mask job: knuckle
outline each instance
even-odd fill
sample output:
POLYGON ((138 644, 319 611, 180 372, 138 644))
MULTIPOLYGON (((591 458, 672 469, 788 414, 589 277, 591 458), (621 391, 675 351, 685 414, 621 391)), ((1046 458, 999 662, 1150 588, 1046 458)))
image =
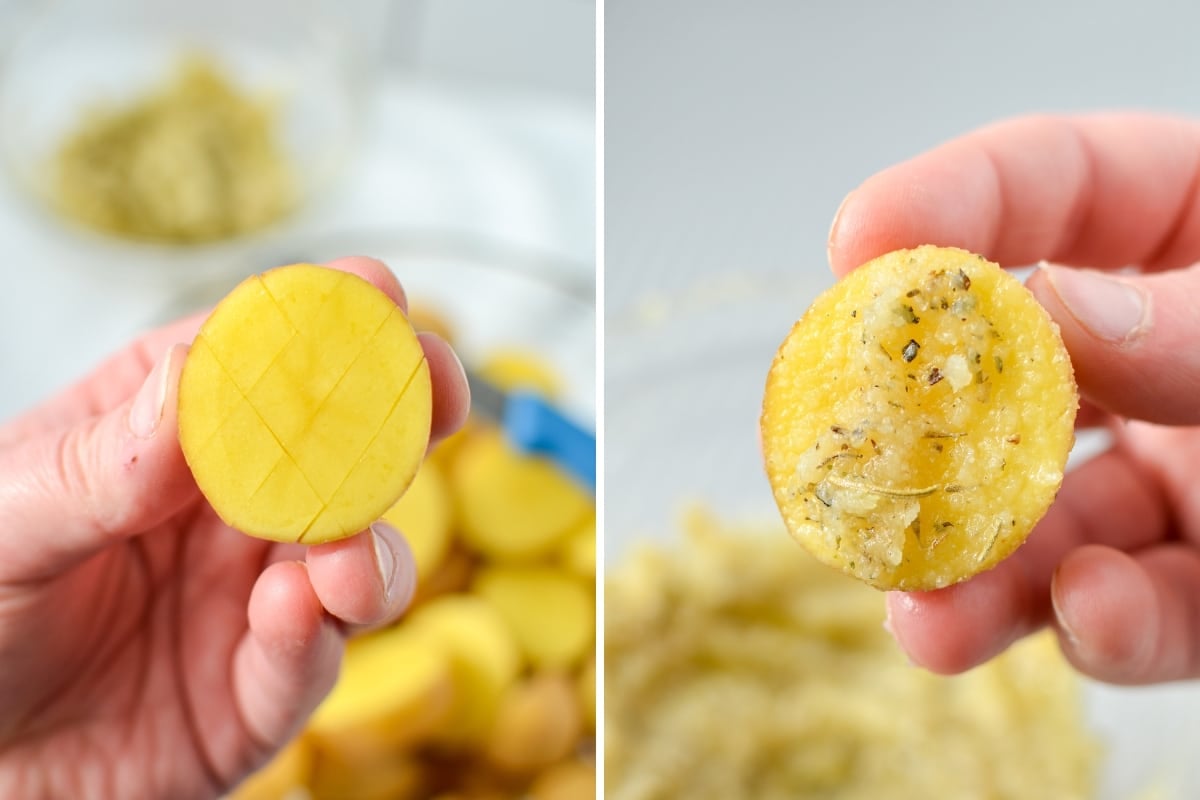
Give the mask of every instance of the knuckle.
MULTIPOLYGON (((128 503, 123 502, 119 494, 107 491, 108 470, 98 433, 98 426, 93 423, 74 427, 63 432, 55 441, 52 478, 58 485, 52 488, 51 495, 72 506, 66 510, 88 534, 102 535, 121 530, 130 517, 132 511, 128 503)), ((136 467, 136 460, 130 467, 136 467)))

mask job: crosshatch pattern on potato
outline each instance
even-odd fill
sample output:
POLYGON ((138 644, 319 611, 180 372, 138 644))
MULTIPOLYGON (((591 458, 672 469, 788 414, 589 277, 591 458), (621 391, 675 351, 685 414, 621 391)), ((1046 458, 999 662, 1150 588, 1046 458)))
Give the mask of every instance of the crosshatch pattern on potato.
POLYGON ((1072 442, 1078 398, 1070 361, 1054 323, 1029 292, 1010 274, 979 256, 954 248, 923 247, 890 253, 860 267, 816 300, 781 345, 769 372, 761 420, 766 470, 790 534, 819 559, 881 589, 921 590, 947 586, 993 566, 1019 546, 1045 512, 1059 488, 1072 442))
POLYGON ((248 534, 272 540, 314 543, 338 539, 358 533, 389 509, 416 475, 429 440, 432 406, 430 374, 420 343, 401 310, 386 295, 358 276, 313 265, 292 265, 247 278, 220 303, 201 328, 191 348, 181 378, 179 405, 180 443, 199 487, 224 522, 248 534))

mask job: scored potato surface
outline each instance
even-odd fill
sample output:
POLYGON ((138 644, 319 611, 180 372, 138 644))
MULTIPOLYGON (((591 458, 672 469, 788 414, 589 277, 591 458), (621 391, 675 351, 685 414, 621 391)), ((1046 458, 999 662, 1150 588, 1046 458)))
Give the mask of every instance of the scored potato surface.
POLYGON ((379 518, 405 490, 421 463, 429 438, 432 407, 430 373, 419 342, 400 309, 383 293, 358 276, 313 265, 292 265, 247 278, 220 303, 201 328, 190 350, 181 378, 179 402, 179 440, 200 489, 224 522, 247 534, 272 540, 317 543, 354 535, 379 518))
POLYGON ((767 474, 788 529, 817 558, 881 589, 923 590, 945 586, 991 567, 1016 549, 1048 507, 1062 482, 1078 401, 1071 363, 1053 322, 1024 286, 998 266, 960 249, 926 247, 890 253, 860 267, 816 300, 779 348, 768 377, 761 424, 767 474))

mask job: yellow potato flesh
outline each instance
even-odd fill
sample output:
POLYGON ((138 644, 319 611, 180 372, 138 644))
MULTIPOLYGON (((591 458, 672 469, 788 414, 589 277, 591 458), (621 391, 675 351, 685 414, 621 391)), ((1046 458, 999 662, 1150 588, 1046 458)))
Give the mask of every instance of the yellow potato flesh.
POLYGON ((582 523, 593 511, 591 498, 547 460, 516 454, 497 430, 479 431, 460 445, 451 472, 451 483, 457 503, 464 541, 484 556, 499 560, 527 560, 546 555, 574 527, 582 523))
POLYGON ((352 756, 348 759, 341 756, 318 753, 308 793, 298 800, 309 797, 313 800, 421 800, 429 796, 425 772, 415 760, 395 756, 383 759, 356 759, 352 756))
POLYGON ((454 693, 454 702, 450 717, 440 732, 439 739, 454 744, 478 740, 490 726, 503 694, 516 679, 522 664, 518 647, 500 615, 482 599, 467 595, 447 595, 436 599, 416 610, 405 625, 432 646, 441 649, 449 655, 454 693))
POLYGON ((766 471, 789 532, 817 558, 881 589, 923 590, 945 586, 992 567, 1020 545, 1051 503, 1063 479, 1078 401, 1070 361, 1053 322, 1028 291, 999 267, 962 250, 927 247, 887 254, 859 268, 816 300, 780 347, 768 376, 761 423, 766 471))
POLYGON ((492 765, 511 775, 531 774, 556 762, 570 754, 582 732, 582 721, 571 680, 561 673, 541 673, 510 686, 500 704, 493 727, 483 743, 486 758, 492 765))
POLYGON ((558 399, 562 394, 562 386, 560 378, 553 367, 535 353, 520 349, 501 349, 493 352, 483 359, 479 368, 479 374, 496 387, 509 391, 523 390, 534 392, 549 399, 558 399))
POLYGON ((348 645, 337 684, 310 719, 309 731, 323 748, 338 754, 353 752, 362 757, 397 752, 437 729, 449 715, 452 701, 452 668, 449 655, 426 638, 415 635, 405 627, 395 627, 350 641, 348 645))
POLYGON ((593 800, 596 796, 596 778, 595 765, 581 760, 573 760, 556 765, 543 773, 530 789, 529 800, 593 800))
POLYGON ((401 531, 413 553, 420 579, 424 580, 433 575, 445 560, 452 539, 452 503, 448 487, 439 467, 434 462, 425 462, 401 498, 382 518, 401 531))
POLYGON ((480 571, 472 590, 494 607, 507 624, 529 662, 538 668, 565 668, 581 662, 593 640, 595 609, 592 589, 559 569, 542 566, 493 566, 480 571))
POLYGON ((575 574, 589 580, 594 580, 596 575, 597 544, 596 539, 596 523, 594 515, 568 535, 561 545, 560 554, 561 561, 566 568, 575 574))
POLYGON ((201 491, 225 523, 250 535, 278 541, 316 543, 352 536, 380 517, 401 496, 420 466, 429 438, 432 403, 429 369, 417 338, 399 308, 383 293, 357 276, 313 265, 293 265, 248 278, 220 303, 200 329, 184 366, 179 393, 179 433, 181 446, 201 491))
POLYGON ((596 717, 596 693, 597 689, 596 676, 596 662, 594 652, 577 678, 576 684, 577 688, 577 696, 586 726, 590 729, 594 728, 596 717))

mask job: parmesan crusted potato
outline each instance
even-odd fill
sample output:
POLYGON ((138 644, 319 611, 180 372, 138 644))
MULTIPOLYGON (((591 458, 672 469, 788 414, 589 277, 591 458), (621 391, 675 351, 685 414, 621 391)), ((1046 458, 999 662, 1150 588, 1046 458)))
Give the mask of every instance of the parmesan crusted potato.
POLYGON ((1059 488, 1072 442, 1078 399, 1071 363, 1053 322, 1024 286, 998 266, 963 250, 928 246, 887 254, 863 266, 818 298, 781 345, 768 375, 761 422, 766 471, 789 533, 818 559, 881 589, 924 590, 946 586, 994 566, 1018 547, 1045 512, 1059 488))

